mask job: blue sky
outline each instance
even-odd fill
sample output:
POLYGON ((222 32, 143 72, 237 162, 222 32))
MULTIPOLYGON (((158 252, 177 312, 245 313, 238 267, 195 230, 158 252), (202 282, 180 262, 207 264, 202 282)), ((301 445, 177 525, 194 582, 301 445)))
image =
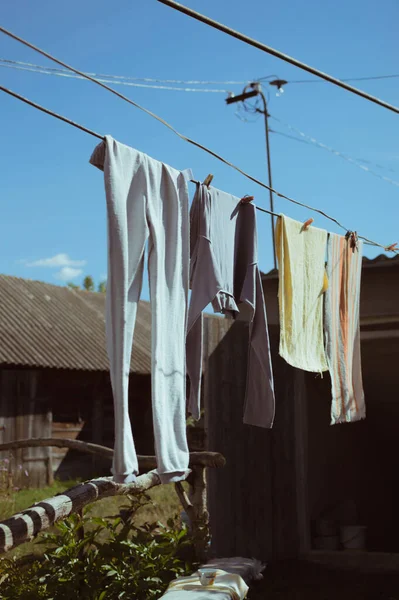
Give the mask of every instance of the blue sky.
MULTIPOLYGON (((88 163, 96 139, 0 93, 1 168, 0 191, 0 272, 61 284, 70 279, 79 284, 85 274, 91 274, 97 283, 106 273, 105 203, 102 174, 88 163)), ((289 81, 313 78, 308 74, 176 12, 154 0, 109 2, 103 0, 69 1, 67 5, 45 0, 5 0, 2 6, 1 24, 81 70, 138 77, 191 80, 250 80, 273 74, 289 81)), ((397 61, 399 46, 395 25, 399 18, 399 7, 395 0, 387 0, 383 5, 367 0, 349 0, 326 3, 313 0, 302 3, 292 1, 268 3, 261 0, 185 0, 187 5, 339 78, 399 73, 397 61)), ((257 205, 268 207, 268 192, 209 156, 183 142, 155 120, 89 82, 0 68, 2 84, 100 133, 109 135, 179 169, 192 168, 196 179, 203 179, 211 171, 215 176, 214 185, 237 196, 254 195, 257 205)), ((366 172, 324 150, 271 133, 271 152, 274 187, 283 193, 328 212, 350 228, 385 245, 399 240, 399 188, 366 172)), ((347 155, 380 165, 373 170, 399 182, 399 116, 326 83, 287 84, 280 98, 266 83, 270 114, 347 155)), ((206 145, 260 179, 267 181, 263 121, 245 122, 236 117, 236 107, 225 105, 223 93, 189 93, 119 86, 119 90, 166 119, 180 131, 206 145)), ((0 33, 0 58, 57 66, 0 33)), ((359 87, 394 104, 399 104, 399 78, 355 83, 359 87)), ((273 267, 269 216, 258 214, 260 268, 265 271, 273 267)), ((276 210, 303 221, 313 216, 316 226, 340 232, 330 221, 277 198, 276 210)), ((215 85, 209 87, 240 92, 242 85, 215 85)), ((271 127, 290 135, 297 135, 280 123, 271 122, 271 127)), ((370 258, 380 253, 380 249, 365 247, 365 252, 370 258)))

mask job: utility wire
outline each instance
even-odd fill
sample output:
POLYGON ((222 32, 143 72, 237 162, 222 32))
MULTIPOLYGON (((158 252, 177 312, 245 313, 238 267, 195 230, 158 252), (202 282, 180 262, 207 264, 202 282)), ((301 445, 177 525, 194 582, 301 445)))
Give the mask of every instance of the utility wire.
MULTIPOLYGON (((236 80, 227 80, 223 81, 215 80, 191 80, 165 79, 141 77, 133 77, 124 75, 106 74, 100 74, 89 72, 85 73, 96 78, 104 78, 125 81, 169 84, 184 85, 246 85, 252 82, 256 82, 274 78, 278 79, 277 75, 238 81, 236 80)), ((22 61, 0 58, 0 66, 10 65, 29 67, 33 70, 38 69, 58 73, 67 73, 67 69, 59 69, 22 61)), ((399 74, 382 75, 358 77, 340 78, 342 82, 359 81, 366 81, 399 78, 399 74)), ((315 83, 326 83, 326 81, 321 79, 309 79, 305 80, 289 80, 286 82, 290 84, 315 83)), ((222 92, 227 90, 214 90, 222 92)))
POLYGON ((385 108, 399 114, 399 108, 352 86, 330 75, 312 67, 271 47, 222 24, 177 2, 173 0, 158 0, 158 1, 202 22, 244 42, 265 52, 321 78, 385 108))
MULTIPOLYGON (((360 77, 340 78, 340 81, 344 82, 355 81, 364 81, 379 80, 388 79, 399 78, 399 74, 387 74, 389 75, 366 76, 360 77)), ((305 80, 291 80, 287 83, 299 84, 314 83, 325 83, 325 80, 315 79, 309 79, 305 80)))
MULTIPOLYGON (((141 77, 134 77, 122 75, 106 74, 101 74, 86 72, 86 74, 95 77, 101 77, 134 81, 142 81, 152 83, 161 83, 184 84, 191 84, 206 85, 210 84, 215 85, 225 85, 229 84, 236 85, 246 85, 253 80, 239 81, 233 81, 229 80, 225 81, 214 81, 192 80, 161 79, 141 77)), ((0 59, 1 62, 17 65, 33 67, 50 71, 61 72, 65 72, 66 70, 39 65, 32 63, 7 59, 0 59)))
MULTIPOLYGON (((163 85, 148 84, 126 81, 119 79, 106 79, 94 74, 92 76, 98 81, 105 83, 110 83, 140 88, 144 88, 176 91, 185 92, 219 93, 227 94, 230 90, 220 89, 198 88, 191 88, 175 87, 163 85)), ((20 66, 21 65, 3 63, 1 58, 0 60, 0 67, 26 71, 47 75, 63 77, 83 80, 86 78, 84 77, 70 73, 65 70, 61 71, 56 69, 50 70, 46 67, 20 66)))
POLYGON ((295 139, 298 141, 302 141, 327 151, 341 158, 354 165, 360 169, 373 175, 399 188, 399 182, 376 172, 363 164, 358 160, 338 151, 327 145, 306 134, 297 128, 275 117, 271 116, 271 118, 285 126, 290 130, 302 137, 289 136, 281 132, 272 130, 274 133, 295 139))
MULTIPOLYGON (((179 132, 171 125, 163 119, 148 109, 143 107, 129 98, 105 84, 86 74, 70 66, 30 43, 0 26, 0 31, 41 54, 60 65, 91 81, 134 106, 138 108, 164 125, 183 140, 204 151, 228 166, 229 166, 250 180, 264 188, 270 190, 278 196, 300 206, 317 213, 332 221, 344 231, 349 230, 337 220, 320 209, 314 208, 287 196, 277 191, 244 171, 212 150, 179 132)), ((66 122, 99 138, 104 139, 100 135, 81 126, 79 126, 75 123, 34 103, 4 87, 0 86, 1 90, 33 106, 66 122)), ((382 245, 360 236, 362 239, 385 250, 387 246, 382 245)), ((399 251, 393 250, 395 252, 399 254, 399 251)))

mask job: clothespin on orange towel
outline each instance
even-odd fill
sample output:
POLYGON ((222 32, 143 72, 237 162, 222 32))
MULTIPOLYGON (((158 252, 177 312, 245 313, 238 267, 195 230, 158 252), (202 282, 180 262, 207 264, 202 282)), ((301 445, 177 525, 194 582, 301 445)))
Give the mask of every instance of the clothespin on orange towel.
POLYGON ((397 249, 398 243, 394 243, 390 245, 385 248, 386 251, 391 251, 393 252, 399 250, 397 249))
POLYGON ((358 236, 356 231, 348 231, 345 236, 346 240, 348 240, 353 253, 358 249, 358 236))
POLYGON ((209 187, 213 179, 213 174, 208 174, 208 175, 205 179, 203 183, 203 185, 207 185, 205 186, 209 187))
POLYGON ((305 221, 302 227, 302 231, 307 231, 312 223, 314 222, 314 219, 312 218, 310 218, 306 221, 305 221))

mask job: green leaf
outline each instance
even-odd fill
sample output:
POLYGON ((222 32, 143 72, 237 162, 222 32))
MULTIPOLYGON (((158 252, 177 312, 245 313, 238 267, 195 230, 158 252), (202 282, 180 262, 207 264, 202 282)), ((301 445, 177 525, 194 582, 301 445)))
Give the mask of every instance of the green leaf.
POLYGON ((108 571, 106 576, 109 577, 116 575, 118 575, 118 572, 114 569, 112 569, 108 571))

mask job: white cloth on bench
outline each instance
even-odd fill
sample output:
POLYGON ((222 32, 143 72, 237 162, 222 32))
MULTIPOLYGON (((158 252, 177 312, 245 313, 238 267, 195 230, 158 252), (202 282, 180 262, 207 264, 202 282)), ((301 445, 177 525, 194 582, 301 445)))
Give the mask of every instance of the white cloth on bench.
POLYGON ((188 577, 180 577, 172 581, 169 586, 163 597, 167 600, 193 600, 197 598, 200 600, 245 600, 249 589, 243 579, 239 575, 227 572, 217 568, 215 583, 211 586, 202 586, 200 582, 200 577, 198 572, 188 577))

